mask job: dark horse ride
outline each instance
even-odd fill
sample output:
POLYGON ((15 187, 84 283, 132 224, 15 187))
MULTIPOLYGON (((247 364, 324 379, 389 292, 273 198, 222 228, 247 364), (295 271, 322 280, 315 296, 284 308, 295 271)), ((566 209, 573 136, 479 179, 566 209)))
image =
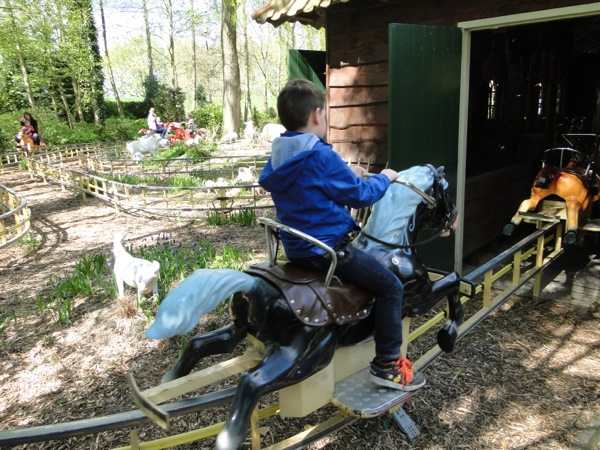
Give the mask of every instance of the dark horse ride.
MULTIPOLYGON (((270 261, 253 266, 243 272, 226 269, 215 270, 201 269, 196 271, 168 294, 160 306, 155 320, 145 334, 150 338, 166 338, 192 331, 202 316, 233 295, 229 306, 232 323, 220 329, 191 339, 179 360, 163 377, 163 384, 187 376, 202 358, 217 354, 231 353, 244 338, 252 336, 264 344, 264 351, 251 367, 240 378, 229 416, 216 441, 216 449, 236 449, 241 445, 249 425, 252 412, 261 396, 297 384, 327 367, 333 361, 335 351, 368 340, 374 330, 372 309, 378 306, 369 293, 347 281, 333 276, 337 257, 333 249, 306 235, 269 219, 259 219, 267 228, 270 261), (288 262, 276 260, 278 239, 272 237, 283 230, 307 239, 331 253, 334 263, 327 274, 310 271, 288 262)), ((459 296, 460 278, 455 271, 432 280, 416 253, 417 235, 421 227, 433 230, 435 236, 447 234, 455 227, 457 215, 456 207, 450 199, 442 167, 437 169, 430 165, 422 165, 400 172, 397 182, 392 184, 382 199, 376 203, 364 228, 353 241, 353 245, 370 253, 385 263, 405 284, 403 316, 414 317, 423 314, 445 299, 448 306, 446 323, 438 333, 438 343, 444 351, 451 352, 464 316, 459 296)), ((133 385, 138 405, 143 402, 133 385)))

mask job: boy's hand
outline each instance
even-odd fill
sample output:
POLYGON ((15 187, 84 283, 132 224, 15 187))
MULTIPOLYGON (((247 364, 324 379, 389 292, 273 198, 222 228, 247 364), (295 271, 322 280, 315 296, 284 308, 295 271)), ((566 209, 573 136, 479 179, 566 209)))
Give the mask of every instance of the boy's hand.
POLYGON ((366 171, 367 170, 360 166, 354 166, 352 167, 351 168, 352 172, 358 177, 363 177, 363 175, 366 171))
POLYGON ((394 182, 397 178, 398 177, 398 173, 395 171, 391 169, 385 169, 381 171, 381 174, 383 174, 387 176, 389 178, 390 182, 394 182))

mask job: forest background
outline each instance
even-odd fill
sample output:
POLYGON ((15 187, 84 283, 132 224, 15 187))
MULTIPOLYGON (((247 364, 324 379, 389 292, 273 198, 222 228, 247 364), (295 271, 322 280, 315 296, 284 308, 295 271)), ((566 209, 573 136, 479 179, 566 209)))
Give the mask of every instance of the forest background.
POLYGON ((252 120, 257 128, 268 122, 276 121, 274 105, 277 94, 287 79, 287 49, 324 50, 324 32, 289 22, 277 28, 252 21, 251 14, 265 4, 266 0, 104 0, 0 0, 0 148, 0 152, 15 151, 15 137, 23 111, 28 111, 38 120, 42 138, 50 145, 83 142, 103 142, 136 139, 139 128, 145 128, 148 108, 154 106, 163 122, 184 121, 186 113, 191 112, 197 125, 208 129, 217 136, 242 130, 244 122, 252 120))

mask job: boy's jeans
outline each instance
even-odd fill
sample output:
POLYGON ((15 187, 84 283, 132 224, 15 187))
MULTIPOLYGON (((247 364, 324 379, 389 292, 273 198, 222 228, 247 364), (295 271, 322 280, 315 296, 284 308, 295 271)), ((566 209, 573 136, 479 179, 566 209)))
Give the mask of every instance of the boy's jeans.
MULTIPOLYGON (((339 277, 352 282, 366 289, 374 294, 376 298, 375 311, 375 328, 374 335, 376 347, 376 357, 380 360, 395 360, 401 356, 400 349, 402 341, 402 318, 403 286, 398 277, 374 257, 352 246, 349 239, 344 238, 341 242, 334 247, 338 257, 335 273, 339 277)), ((330 268, 331 258, 327 252, 315 257, 292 259, 295 263, 325 272, 330 268)))

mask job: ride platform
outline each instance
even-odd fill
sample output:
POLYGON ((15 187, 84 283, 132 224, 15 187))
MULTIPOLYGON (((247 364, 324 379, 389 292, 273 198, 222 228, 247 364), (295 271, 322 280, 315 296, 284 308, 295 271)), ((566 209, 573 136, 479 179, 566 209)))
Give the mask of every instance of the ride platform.
MULTIPOLYGON (((523 218, 524 222, 529 223, 538 224, 545 222, 566 222, 567 217, 566 208, 564 201, 558 200, 543 200, 540 208, 534 212, 522 212, 518 214, 523 218)), ((582 231, 595 233, 600 232, 600 218, 592 218, 589 209, 580 214, 580 225, 579 229, 582 231)))

